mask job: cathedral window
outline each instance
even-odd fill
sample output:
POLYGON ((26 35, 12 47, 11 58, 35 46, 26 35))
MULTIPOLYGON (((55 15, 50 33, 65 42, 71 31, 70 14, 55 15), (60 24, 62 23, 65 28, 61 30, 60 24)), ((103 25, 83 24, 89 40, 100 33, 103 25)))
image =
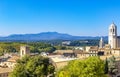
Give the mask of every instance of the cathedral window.
POLYGON ((113 34, 115 30, 113 28, 113 34))

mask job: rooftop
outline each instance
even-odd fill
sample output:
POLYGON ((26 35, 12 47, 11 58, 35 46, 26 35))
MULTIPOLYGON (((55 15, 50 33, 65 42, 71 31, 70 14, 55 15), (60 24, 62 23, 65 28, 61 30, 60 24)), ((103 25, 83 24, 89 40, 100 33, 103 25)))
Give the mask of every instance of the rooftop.
POLYGON ((12 57, 7 60, 7 61, 12 62, 17 62, 15 61, 21 58, 18 56, 12 56, 12 57))
POLYGON ((67 53, 73 53, 73 50, 57 50, 53 53, 62 53, 60 54, 67 53))
POLYGON ((1 68, 0 66, 0 73, 8 73, 12 71, 12 69, 10 68, 1 68))
POLYGON ((51 59, 53 60, 51 61, 58 62, 69 61, 77 59, 78 58, 73 58, 65 57, 61 55, 55 55, 51 56, 47 56, 51 59))

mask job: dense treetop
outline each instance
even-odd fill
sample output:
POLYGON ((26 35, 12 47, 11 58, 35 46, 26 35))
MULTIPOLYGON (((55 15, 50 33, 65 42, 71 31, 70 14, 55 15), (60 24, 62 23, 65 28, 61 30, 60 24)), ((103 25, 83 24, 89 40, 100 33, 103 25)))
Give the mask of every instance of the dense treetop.
POLYGON ((41 56, 32 56, 32 57, 27 55, 25 56, 20 60, 18 60, 16 65, 14 69, 10 74, 9 77, 43 77, 49 75, 49 74, 53 74, 54 73, 54 69, 55 69, 53 65, 49 63, 49 59, 41 56))
POLYGON ((58 71, 57 76, 58 77, 65 77, 63 76, 70 77, 106 77, 104 73, 104 61, 103 61, 98 57, 91 57, 85 60, 76 60, 69 62, 67 66, 66 66, 60 70, 58 71))

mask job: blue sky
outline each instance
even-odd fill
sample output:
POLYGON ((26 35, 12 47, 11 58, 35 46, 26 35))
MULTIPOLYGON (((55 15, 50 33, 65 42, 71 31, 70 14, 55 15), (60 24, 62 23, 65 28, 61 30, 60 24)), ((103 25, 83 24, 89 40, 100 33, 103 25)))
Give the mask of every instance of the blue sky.
POLYGON ((108 28, 110 24, 114 21, 118 28, 118 35, 120 32, 120 0, 0 0, 0 36, 6 36, 12 34, 17 34, 36 33, 52 31, 53 32, 54 31, 62 33, 67 33, 72 35, 83 36, 106 36, 108 33, 108 28))

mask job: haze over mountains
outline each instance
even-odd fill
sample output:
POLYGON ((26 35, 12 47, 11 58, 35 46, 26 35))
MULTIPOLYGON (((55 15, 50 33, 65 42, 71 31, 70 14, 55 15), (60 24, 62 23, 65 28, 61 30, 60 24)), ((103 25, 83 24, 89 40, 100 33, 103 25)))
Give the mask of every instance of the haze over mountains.
MULTIPOLYGON (((75 40, 88 39, 100 39, 100 37, 96 37, 86 36, 75 36, 67 34, 55 32, 41 32, 43 33, 33 34, 15 34, 4 37, 0 37, 0 40, 26 40, 31 41, 32 40, 36 41, 43 40, 75 40)), ((105 39, 107 39, 107 36, 102 37, 105 39)))

